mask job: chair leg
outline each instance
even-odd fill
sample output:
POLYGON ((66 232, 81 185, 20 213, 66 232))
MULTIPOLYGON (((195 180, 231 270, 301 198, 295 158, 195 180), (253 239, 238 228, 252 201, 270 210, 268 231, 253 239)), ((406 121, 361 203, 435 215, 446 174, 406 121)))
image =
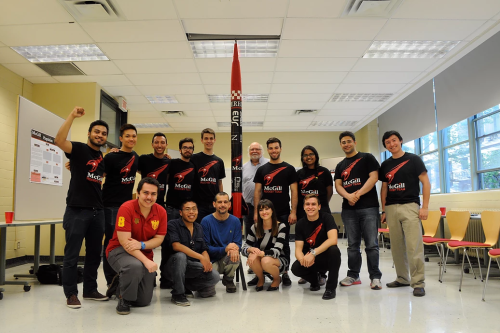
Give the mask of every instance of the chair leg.
MULTIPOLYGON (((237 274, 240 273, 241 277, 241 281, 243 290, 247 291, 247 287, 244 272, 243 266, 243 262, 240 262, 240 264, 237 270, 237 274)), ((238 283, 238 280, 237 281, 238 283)))
POLYGON ((440 249, 440 243, 437 243, 435 244, 437 249, 440 260, 439 267, 439 275, 438 279, 440 283, 441 282, 442 266, 442 255, 440 249))
POLYGON ((442 284, 445 271, 445 267, 444 250, 444 244, 442 243, 440 243, 442 256, 441 266, 441 270, 440 281, 442 284))
POLYGON ((469 264, 471 270, 472 270, 474 277, 474 279, 478 279, 477 278, 475 274, 475 272, 471 264, 470 258, 469 257, 467 251, 463 252, 465 253, 469 264))
POLYGON ((384 235, 381 233, 379 233, 379 237, 380 237, 382 241, 382 245, 385 253, 384 235))
MULTIPOLYGON (((489 260, 487 272, 486 278, 483 289, 482 301, 485 301, 485 293, 489 276, 491 263, 491 258, 490 256, 489 260)), ((500 264, 499 267, 500 269, 500 264)), ((498 261, 497 262, 498 264, 498 261)))
POLYGON ((484 281, 482 275, 481 263, 480 261, 479 254, 479 250, 480 249, 476 248, 476 254, 478 262, 478 264, 480 275, 481 282, 483 282, 484 281))
POLYGON ((462 280, 463 280, 464 266, 465 261, 466 251, 464 251, 462 262, 461 275, 460 279, 459 292, 461 292, 462 280))
POLYGON ((449 252, 449 248, 447 248, 446 257, 445 255, 444 265, 443 270, 444 268, 444 273, 446 273, 446 268, 447 260, 449 252))

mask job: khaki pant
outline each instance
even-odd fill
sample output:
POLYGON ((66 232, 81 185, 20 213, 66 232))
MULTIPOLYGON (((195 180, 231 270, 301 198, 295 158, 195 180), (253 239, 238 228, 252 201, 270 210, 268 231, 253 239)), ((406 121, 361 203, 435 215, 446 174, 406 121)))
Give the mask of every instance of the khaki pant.
POLYGON ((396 281, 405 284, 410 284, 412 288, 425 288, 424 248, 423 247, 421 222, 418 216, 419 212, 419 205, 415 203, 409 203, 407 204, 398 204, 390 205, 385 207, 386 217, 390 233, 391 249, 397 275, 396 281))
POLYGON ((229 261, 227 256, 225 256, 225 257, 216 262, 213 263, 213 269, 218 271, 220 273, 218 274, 223 274, 223 279, 229 280, 233 280, 237 269, 240 263, 241 259, 236 262, 229 261))

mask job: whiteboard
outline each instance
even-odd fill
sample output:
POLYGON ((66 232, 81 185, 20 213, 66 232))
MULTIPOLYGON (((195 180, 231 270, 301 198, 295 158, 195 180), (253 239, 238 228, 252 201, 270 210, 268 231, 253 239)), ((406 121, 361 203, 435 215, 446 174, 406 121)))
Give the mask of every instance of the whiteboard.
MULTIPOLYGON (((23 97, 19 96, 18 104, 17 117, 15 163, 14 196, 14 219, 20 221, 27 220, 60 219, 63 217, 66 205, 66 199, 70 178, 70 172, 63 167, 63 182, 62 186, 56 186, 30 182, 31 135, 31 130, 33 129, 54 137, 63 123, 64 119, 39 106, 23 97)), ((66 157, 63 155, 63 166, 67 161, 66 157)))

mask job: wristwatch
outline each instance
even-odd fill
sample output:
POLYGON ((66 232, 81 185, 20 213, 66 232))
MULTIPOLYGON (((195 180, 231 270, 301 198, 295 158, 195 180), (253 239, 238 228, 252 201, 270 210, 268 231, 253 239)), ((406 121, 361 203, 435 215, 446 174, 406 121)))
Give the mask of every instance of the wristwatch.
POLYGON ((315 249, 310 249, 309 253, 310 252, 315 258, 316 256, 316 254, 315 249))

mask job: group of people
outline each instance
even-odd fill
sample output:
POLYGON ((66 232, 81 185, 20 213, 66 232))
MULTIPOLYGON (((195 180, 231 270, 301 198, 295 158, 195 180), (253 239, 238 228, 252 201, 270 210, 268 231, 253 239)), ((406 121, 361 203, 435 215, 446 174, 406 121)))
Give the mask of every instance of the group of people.
POLYGON ((131 306, 144 306, 151 303, 158 267, 161 275, 160 289, 172 289, 172 302, 181 306, 189 306, 188 298, 195 290, 200 297, 215 296, 215 286, 221 278, 227 293, 235 293, 234 275, 241 262, 240 254, 248 257, 247 264, 255 277, 247 285, 255 285, 256 291, 263 291, 266 275, 273 281, 266 291, 278 290, 280 284, 291 286, 289 271, 300 278, 299 284, 310 283, 310 290, 316 291, 326 284, 323 299, 335 299, 341 261, 341 256, 337 244, 338 229, 330 211, 329 202, 335 189, 343 198, 342 217, 348 237, 348 273, 339 286, 360 285, 361 254, 360 243, 364 239, 372 290, 382 289, 377 234, 380 216, 375 184, 381 179, 382 221, 388 221, 397 276, 387 287, 413 286, 415 296, 425 296, 424 281, 423 246, 417 239, 421 233, 419 219, 426 219, 430 188, 425 167, 418 156, 406 153, 401 149, 402 139, 396 131, 384 133, 383 144, 393 155, 380 166, 372 154, 356 152, 356 141, 353 132, 344 132, 339 136, 340 145, 347 157, 336 166, 334 180, 329 170, 319 165, 319 154, 313 146, 305 146, 300 154, 303 168, 298 171, 291 165, 281 160, 282 141, 272 136, 266 143, 270 159, 263 158, 263 146, 256 142, 249 146, 249 160, 243 167, 243 197, 248 208, 248 215, 244 216, 245 240, 243 244, 240 219, 230 214, 231 203, 229 195, 223 191, 222 180, 225 176, 224 161, 214 154, 215 132, 208 128, 201 132, 202 151, 194 155, 194 141, 191 137, 179 140, 180 159, 170 159, 166 153, 167 139, 163 133, 155 133, 152 139, 153 153, 138 156, 133 150, 137 142, 137 130, 132 124, 123 125, 120 130, 121 150, 102 155, 100 149, 107 141, 108 126, 102 119, 90 123, 87 144, 67 140, 73 120, 86 114, 83 108, 75 107, 57 133, 55 143, 63 150, 70 161, 71 177, 63 223, 66 241, 63 266, 63 287, 68 308, 81 308, 77 285, 77 265, 80 249, 84 239, 86 246, 83 291, 83 299, 105 301, 116 294, 118 314, 129 314, 131 306), (105 296, 97 290, 97 272, 104 247, 103 268, 108 288, 105 296), (153 249, 162 246, 160 267, 153 260, 153 249), (295 237, 295 263, 290 262, 290 237, 295 237), (137 187, 137 199, 131 200, 137 171, 142 177, 137 187), (423 206, 419 208, 419 181, 423 186, 423 206), (295 234, 290 235, 290 227, 296 223, 295 234))

